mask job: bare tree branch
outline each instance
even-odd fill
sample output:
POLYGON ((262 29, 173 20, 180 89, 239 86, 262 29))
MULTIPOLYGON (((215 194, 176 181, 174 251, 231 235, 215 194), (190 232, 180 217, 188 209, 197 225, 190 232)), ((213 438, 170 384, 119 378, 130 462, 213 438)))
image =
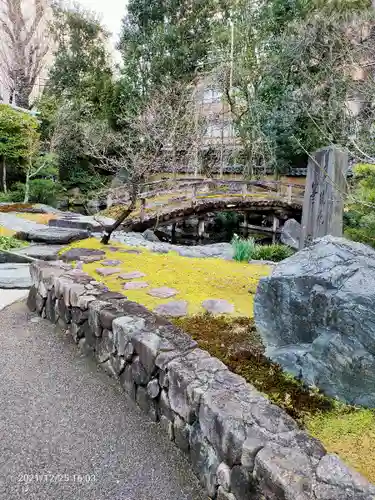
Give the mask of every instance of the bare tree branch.
POLYGON ((45 58, 48 52, 50 40, 47 20, 48 10, 47 0, 2 0, 0 6, 0 23, 3 33, 0 39, 0 64, 2 68, 3 80, 11 97, 15 96, 16 104, 27 109, 37 79, 41 72, 45 63, 45 58))

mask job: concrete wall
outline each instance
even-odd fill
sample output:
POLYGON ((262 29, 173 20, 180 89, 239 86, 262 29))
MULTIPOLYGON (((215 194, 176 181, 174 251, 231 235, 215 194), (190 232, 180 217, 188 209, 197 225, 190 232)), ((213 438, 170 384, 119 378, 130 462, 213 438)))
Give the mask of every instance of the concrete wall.
POLYGON ((167 435, 188 457, 194 470, 210 498, 218 500, 369 500, 375 498, 375 488, 357 473, 347 468, 338 457, 327 453, 321 443, 307 435, 290 416, 269 401, 241 377, 231 373, 223 363, 197 347, 196 343, 185 333, 143 307, 107 290, 84 273, 61 263, 34 262, 31 266, 33 285, 28 300, 29 308, 67 331, 82 350, 94 358, 108 374, 118 380, 125 391, 153 421, 158 422, 167 435))

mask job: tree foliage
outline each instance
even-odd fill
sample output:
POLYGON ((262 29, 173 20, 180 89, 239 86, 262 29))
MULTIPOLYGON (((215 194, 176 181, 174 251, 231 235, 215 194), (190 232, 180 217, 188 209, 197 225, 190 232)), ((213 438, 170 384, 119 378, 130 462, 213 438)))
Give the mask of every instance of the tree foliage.
POLYGON ((352 190, 347 205, 344 216, 345 230, 345 235, 353 240, 365 243, 375 247, 375 215, 374 211, 375 207, 375 165, 371 164, 358 164, 354 169, 354 177, 352 183, 352 190))
POLYGON ((38 107, 41 112, 41 127, 43 138, 50 150, 56 154, 59 168, 59 177, 66 187, 78 187, 84 191, 88 191, 100 184, 100 176, 95 170, 95 161, 85 154, 83 130, 92 120, 101 120, 105 122, 110 118, 114 93, 112 61, 107 49, 108 34, 93 14, 77 7, 71 8, 61 8, 55 7, 52 29, 56 45, 54 62, 50 70, 48 84, 43 96, 39 101, 38 107))
POLYGON ((227 14, 226 2, 222 0, 182 0, 169 0, 165 1, 155 0, 146 3, 140 0, 130 0, 128 7, 128 11, 123 23, 119 46, 124 60, 124 78, 132 83, 132 87, 144 95, 151 89, 170 85, 179 82, 189 83, 204 70, 209 56, 214 50, 212 32, 227 14))
POLYGON ((371 26, 373 15, 370 1, 364 0, 324 1, 290 0, 272 0, 256 5, 240 0, 232 12, 232 20, 234 24, 234 39, 233 56, 228 63, 229 29, 218 35, 219 43, 226 48, 226 56, 218 72, 235 118, 237 129, 242 141, 245 159, 249 170, 254 166, 265 165, 277 172, 287 171, 290 166, 305 166, 309 153, 330 143, 347 146, 357 124, 356 118, 348 110, 348 99, 358 85, 353 80, 352 69, 369 59, 366 46, 360 35, 363 28, 371 26))
POLYGON ((56 45, 56 49, 54 53, 54 63, 50 71, 48 89, 53 95, 60 96, 65 100, 84 105, 86 114, 96 114, 105 112, 105 106, 108 95, 111 91, 112 79, 112 69, 110 63, 111 59, 106 46, 108 39, 108 34, 94 15, 87 11, 76 8, 71 9, 55 8, 52 29, 56 45))
POLYGON ((38 123, 36 119, 28 114, 17 111, 8 105, 0 104, 0 156, 10 162, 17 160, 24 160, 31 154, 34 149, 35 145, 38 141, 38 123))

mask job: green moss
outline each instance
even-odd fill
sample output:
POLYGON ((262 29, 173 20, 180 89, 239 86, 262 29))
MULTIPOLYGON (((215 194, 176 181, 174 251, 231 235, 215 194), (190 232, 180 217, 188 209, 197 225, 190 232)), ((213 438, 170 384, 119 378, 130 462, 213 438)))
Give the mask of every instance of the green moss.
MULTIPOLYGON (((189 316, 173 320, 175 324, 191 335, 201 347, 220 359, 234 372, 242 376, 275 403, 283 408, 314 436, 320 439, 329 451, 339 454, 341 458, 371 480, 375 482, 375 452, 372 445, 375 438, 375 419, 373 411, 340 405, 334 400, 326 397, 314 388, 308 388, 291 376, 283 372, 280 366, 265 358, 263 345, 252 320, 253 310, 252 300, 259 278, 271 272, 268 266, 251 265, 214 259, 189 259, 174 253, 156 254, 140 248, 141 254, 129 254, 111 250, 94 239, 74 243, 71 247, 98 248, 106 250, 106 258, 121 260, 120 271, 142 271, 147 275, 144 279, 151 287, 166 286, 176 288, 179 292, 176 298, 189 301, 189 316), (235 314, 231 316, 213 316, 202 312, 201 301, 208 298, 224 298, 235 304, 235 314)), ((129 299, 140 303, 152 310, 156 305, 170 301, 157 299, 147 295, 147 289, 123 291, 123 281, 114 276, 102 279, 96 272, 96 268, 100 267, 100 261, 82 266, 95 280, 104 281, 111 290, 124 292, 129 299)), ((116 244, 118 249, 131 247, 116 244)))
POLYGON ((346 463, 368 478, 371 482, 375 482, 375 454, 373 445, 375 441, 375 411, 367 409, 346 410, 344 407, 327 413, 320 413, 305 419, 305 423, 307 428, 311 434, 322 441, 329 452, 338 454, 346 463))
POLYGON ((29 244, 26 242, 24 242, 17 239, 12 236, 7 236, 3 235, 2 236, 0 232, 0 250, 10 250, 24 246, 26 246, 29 244))
MULTIPOLYGON (((179 290, 174 300, 186 300, 188 304, 188 311, 189 315, 204 313, 202 302, 208 299, 225 299, 234 304, 235 309, 234 316, 241 316, 250 317, 253 313, 253 299, 259 279, 263 276, 267 276, 270 272, 270 266, 257 264, 251 265, 214 258, 201 259, 183 257, 174 252, 163 254, 154 253, 142 248, 140 254, 132 254, 110 251, 107 246, 101 245, 97 239, 89 239, 73 244, 72 247, 97 248, 105 250, 107 258, 119 260, 123 263, 118 266, 122 272, 141 271, 147 275, 142 280, 148 282, 150 288, 165 286, 179 290)), ((84 264, 83 269, 97 280, 105 282, 110 289, 119 292, 123 291, 124 282, 115 275, 104 278, 96 273, 96 269, 101 266, 99 262, 84 264)), ((125 292, 129 299, 142 304, 152 310, 158 305, 169 302, 171 299, 160 300, 147 294, 148 288, 139 290, 129 290, 125 292)), ((124 246, 118 245, 118 248, 131 248, 124 246)))
POLYGON ((271 362, 264 354, 264 348, 260 337, 255 328, 253 320, 249 318, 242 318, 214 317, 207 314, 190 318, 182 318, 174 320, 175 324, 187 332, 198 342, 200 347, 208 351, 212 355, 219 358, 234 372, 242 376, 259 390, 265 394, 275 403, 284 409, 302 424, 305 417, 320 411, 328 411, 334 407, 334 402, 320 393, 311 390, 299 382, 295 378, 284 373, 279 365, 271 362))

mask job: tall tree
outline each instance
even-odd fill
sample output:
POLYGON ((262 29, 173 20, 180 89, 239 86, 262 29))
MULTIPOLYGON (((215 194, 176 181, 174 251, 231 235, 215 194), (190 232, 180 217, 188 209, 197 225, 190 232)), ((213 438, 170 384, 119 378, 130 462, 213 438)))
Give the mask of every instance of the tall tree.
POLYGON ((52 31, 56 46, 53 65, 50 70, 48 86, 40 103, 40 109, 44 111, 42 118, 43 131, 58 159, 60 179, 70 185, 86 189, 92 186, 93 170, 90 159, 86 157, 82 140, 82 128, 92 120, 106 120, 111 108, 113 88, 112 61, 107 49, 108 34, 93 14, 79 8, 59 8, 55 7, 52 31))
POLYGON ((12 166, 26 164, 27 168, 31 170, 32 159, 36 157, 39 152, 39 142, 38 123, 36 119, 28 114, 16 111, 9 105, 0 104, 0 149, 1 169, 2 187, 4 192, 7 193, 7 170, 10 165, 12 166))
POLYGON ((107 49, 108 34, 93 14, 80 8, 67 9, 63 8, 55 8, 52 30, 56 46, 54 53, 54 62, 49 74, 49 80, 48 91, 53 94, 73 103, 78 106, 83 105, 86 109, 86 113, 97 114, 104 111, 106 101, 112 85, 112 61, 107 49))
POLYGON ((370 22, 370 0, 315 1, 297 0, 271 0, 259 3, 255 8, 240 0, 232 14, 235 21, 233 59, 221 69, 228 101, 231 105, 244 148, 245 161, 250 172, 253 166, 261 164, 272 167, 277 172, 285 171, 291 166, 304 166, 309 153, 320 147, 331 143, 347 145, 353 130, 353 117, 348 111, 347 103, 349 95, 354 87, 351 68, 360 64, 364 45, 352 39, 353 26, 360 33, 363 26, 370 22))
POLYGON ((50 41, 47 22, 48 8, 47 0, 1 0, 0 9, 0 25, 1 29, 0 42, 0 61, 1 67, 0 74, 3 80, 3 84, 12 100, 19 106, 28 109, 32 92, 35 86, 38 77, 42 72, 45 62, 45 57, 48 53, 50 41))
POLYGON ((125 69, 124 73, 127 78, 132 77, 139 91, 144 94, 151 88, 171 85, 175 82, 189 82, 206 69, 205 65, 214 48, 212 44, 212 33, 215 26, 222 23, 227 13, 226 0, 154 0, 147 2, 140 0, 130 0, 127 15, 124 20, 120 40, 119 47, 123 55, 125 69))

